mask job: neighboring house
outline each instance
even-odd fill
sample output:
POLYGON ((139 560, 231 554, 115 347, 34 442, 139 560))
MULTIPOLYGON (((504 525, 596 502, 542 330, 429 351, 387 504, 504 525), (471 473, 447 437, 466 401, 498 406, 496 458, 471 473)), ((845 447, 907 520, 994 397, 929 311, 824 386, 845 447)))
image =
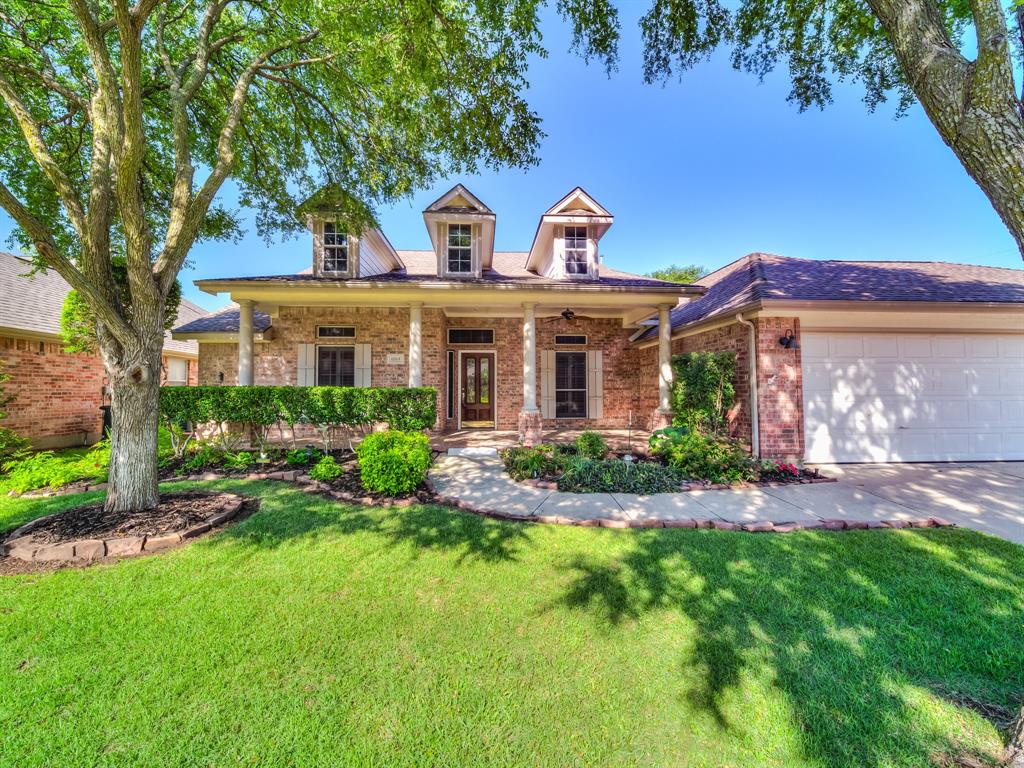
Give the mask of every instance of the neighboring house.
POLYGON ((752 254, 687 287, 614 270, 602 262, 599 244, 614 217, 579 187, 541 215, 529 252, 494 252, 496 214, 459 184, 422 212, 433 248, 423 251, 395 250, 379 230, 343 233, 329 204, 302 208, 312 235, 312 267, 294 274, 200 280, 196 284, 209 294, 229 293, 234 306, 175 328, 173 338, 199 341, 199 383, 437 387, 439 430, 478 429, 516 430, 529 443, 540 439, 542 428, 654 428, 670 419, 671 354, 693 350, 736 350, 738 402, 731 415, 731 430, 759 455, 846 461, 1024 458, 1024 275, 1021 271, 934 263, 813 261, 752 254))
MULTIPOLYGON (((26 258, 0 252, 0 365, 11 378, 4 386, 6 393, 17 397, 8 407, 8 416, 0 425, 13 429, 31 440, 37 448, 90 444, 102 435, 103 420, 101 406, 109 403, 106 376, 99 354, 70 354, 64 351, 60 333, 60 315, 70 286, 55 272, 50 270, 30 276, 31 264, 26 258)), ((165 338, 162 381, 171 384, 196 384, 198 370, 198 346, 193 342, 172 340, 169 332, 165 338)), ((205 310, 183 299, 179 307, 178 320, 187 322, 206 314, 205 310)))
MULTIPOLYGON (((542 214, 529 252, 494 251, 495 212, 459 184, 423 211, 433 249, 396 251, 378 229, 353 234, 340 231, 330 207, 305 211, 312 234, 311 269, 296 274, 199 280, 196 285, 211 294, 228 293, 237 306, 174 329, 174 338, 199 341, 199 383, 386 386, 428 385, 438 389, 439 430, 460 428, 518 430, 530 440, 539 439, 542 426, 616 428, 649 426, 659 405, 659 374, 652 355, 629 341, 644 321, 660 313, 665 319, 681 299, 702 294, 703 288, 679 285, 618 271, 601 263, 600 241, 614 221, 612 215, 579 187, 542 214)), ((661 423, 668 419, 669 381, 661 386, 661 423)), ((664 368, 669 368, 666 336, 664 368)))
MULTIPOLYGON (((708 290, 704 297, 671 312, 673 353, 701 350, 734 350, 737 354, 737 406, 731 415, 733 433, 768 456, 799 456, 810 462, 862 462, 1024 459, 1024 271, 938 262, 865 261, 818 261, 755 253, 742 258, 697 281, 708 290)), ((648 330, 638 342, 653 346, 656 330, 648 330)))

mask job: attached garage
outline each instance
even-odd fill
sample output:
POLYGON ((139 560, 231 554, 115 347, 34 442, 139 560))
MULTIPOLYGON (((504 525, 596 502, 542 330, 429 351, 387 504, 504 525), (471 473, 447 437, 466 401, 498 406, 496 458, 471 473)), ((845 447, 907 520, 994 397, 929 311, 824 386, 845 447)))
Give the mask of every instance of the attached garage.
POLYGON ((803 332, 802 349, 805 458, 807 462, 862 462, 1024 460, 1024 334, 847 332, 803 332))

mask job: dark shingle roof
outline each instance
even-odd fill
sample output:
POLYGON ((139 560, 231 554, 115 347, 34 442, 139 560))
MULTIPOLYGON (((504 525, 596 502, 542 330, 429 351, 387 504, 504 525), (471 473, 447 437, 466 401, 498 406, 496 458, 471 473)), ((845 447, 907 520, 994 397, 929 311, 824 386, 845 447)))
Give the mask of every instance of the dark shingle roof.
MULTIPOLYGON (((1024 270, 940 262, 818 260, 793 258, 754 252, 696 281, 709 289, 703 297, 678 307, 671 312, 672 330, 727 314, 759 301, 844 301, 986 303, 1024 304, 1024 270)), ((642 336, 646 339, 656 336, 656 329, 651 329, 642 336)))
MULTIPOLYGON (((492 268, 485 271, 480 279, 463 279, 446 281, 459 284, 500 285, 579 285, 567 281, 540 276, 525 269, 527 252, 497 251, 493 253, 492 268)), ((398 254, 406 268, 366 278, 357 278, 352 281, 370 280, 381 283, 446 282, 437 277, 436 255, 432 250, 398 250, 398 254)), ((672 283, 617 270, 601 264, 599 280, 585 281, 584 285, 615 287, 658 288, 679 287, 672 283)), ((217 282, 235 281, 274 282, 351 282, 333 277, 318 277, 312 274, 312 270, 308 269, 296 274, 227 278, 217 278, 217 282)))
MULTIPOLYGON (((61 335, 60 319, 65 299, 71 286, 53 269, 27 276, 32 267, 31 261, 24 257, 0 251, 0 327, 56 336, 61 335)), ((193 341, 176 341, 171 339, 169 331, 165 336, 164 347, 165 352, 197 355, 199 345, 193 341)), ((179 305, 177 317, 178 321, 189 322, 206 314, 204 309, 183 298, 179 305)))
MULTIPOLYGON (((177 327, 172 330, 176 333, 181 332, 215 332, 230 333, 237 332, 239 327, 239 308, 237 304, 233 304, 177 327)), ((271 327, 271 319, 268 314, 258 311, 253 311, 253 324, 255 332, 263 332, 271 327)))

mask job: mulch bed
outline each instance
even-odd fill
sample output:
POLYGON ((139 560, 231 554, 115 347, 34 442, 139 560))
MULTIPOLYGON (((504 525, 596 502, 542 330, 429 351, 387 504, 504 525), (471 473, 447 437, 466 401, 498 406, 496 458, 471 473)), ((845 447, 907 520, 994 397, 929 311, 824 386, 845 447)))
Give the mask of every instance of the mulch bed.
POLYGON ((62 541, 90 538, 103 538, 154 535, 186 529, 203 522, 219 512, 223 504, 222 496, 198 493, 161 494, 159 507, 153 509, 135 512, 105 512, 101 503, 69 509, 43 522, 32 530, 33 538, 40 543, 56 543, 62 541))

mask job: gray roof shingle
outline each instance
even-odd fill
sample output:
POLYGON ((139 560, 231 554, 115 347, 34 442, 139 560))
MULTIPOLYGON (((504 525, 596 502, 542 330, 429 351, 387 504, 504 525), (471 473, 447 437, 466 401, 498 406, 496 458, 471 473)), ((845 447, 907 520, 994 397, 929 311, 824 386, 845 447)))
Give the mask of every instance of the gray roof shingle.
MULTIPOLYGON (((172 329, 177 333, 206 333, 210 332, 233 333, 238 331, 239 323, 239 308, 237 304, 232 304, 172 329)), ((253 324, 255 332, 263 332, 271 327, 271 319, 268 314, 258 311, 253 311, 253 324)))
MULTIPOLYGON (((493 255, 491 270, 485 270, 481 278, 453 280, 449 282, 463 284, 468 283, 484 285, 566 285, 566 281, 541 276, 525 269, 528 253, 516 251, 495 251, 493 255)), ((353 280, 369 280, 384 283, 438 282, 435 253, 430 250, 397 250, 405 268, 366 278, 358 278, 353 280)), ((602 263, 600 267, 600 278, 585 284, 612 287, 659 288, 671 287, 675 284, 614 269, 602 263)), ((316 277, 309 268, 295 274, 226 278, 216 278, 217 282, 227 281, 282 282, 340 282, 337 277, 316 277)))
MULTIPOLYGON (((751 253, 698 280, 697 284, 708 288, 707 293, 698 299, 679 306, 671 312, 672 330, 730 313, 759 301, 843 301, 985 303, 1024 304, 1024 270, 940 262, 817 260, 785 257, 771 254, 751 253)), ((641 338, 645 340, 656 336, 656 328, 651 328, 641 338)))
MULTIPOLYGON (((53 269, 27 276, 32 267, 31 260, 14 254, 0 252, 0 327, 60 337, 60 318, 64 301, 70 289, 68 283, 53 269)), ((168 331, 165 335, 164 351, 193 355, 198 355, 198 342, 172 340, 168 331)), ((206 310, 183 298, 178 309, 178 319, 188 322, 206 314, 206 310)))

